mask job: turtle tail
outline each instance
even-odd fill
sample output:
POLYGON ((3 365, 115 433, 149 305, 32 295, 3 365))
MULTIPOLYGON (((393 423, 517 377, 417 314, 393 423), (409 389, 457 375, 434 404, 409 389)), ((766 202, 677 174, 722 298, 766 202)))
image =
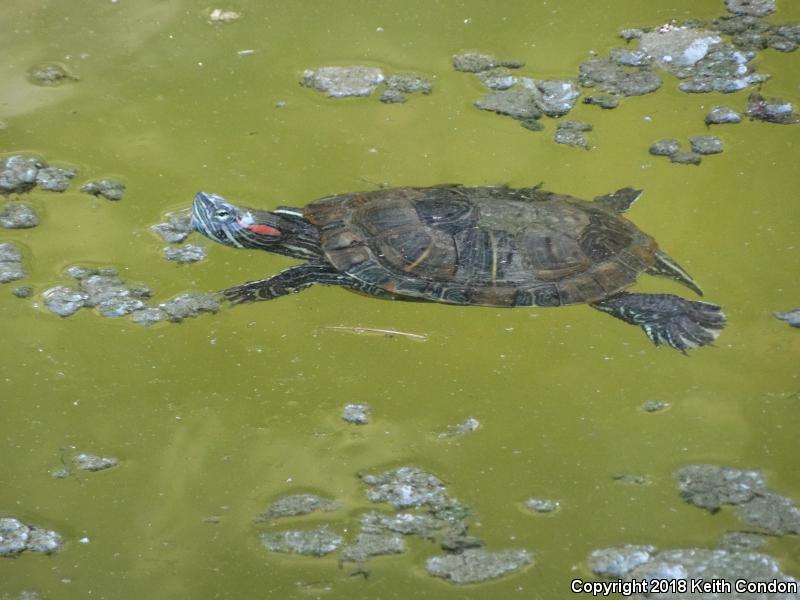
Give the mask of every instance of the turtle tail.
POLYGON ((655 264, 646 271, 652 275, 665 276, 673 279, 684 285, 702 297, 704 293, 693 279, 677 262, 659 249, 655 252, 656 258, 655 264))

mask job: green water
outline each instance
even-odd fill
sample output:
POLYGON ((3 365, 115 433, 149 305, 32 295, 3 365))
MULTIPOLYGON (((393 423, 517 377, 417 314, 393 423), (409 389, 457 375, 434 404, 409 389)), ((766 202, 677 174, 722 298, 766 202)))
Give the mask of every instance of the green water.
MULTIPOLYGON (((379 301, 328 287, 150 330, 86 310, 64 320, 9 292, 14 283, 0 289, 0 448, 0 512, 64 533, 68 545, 57 555, 0 559, 0 595, 34 588, 46 598, 568 598, 571 578, 590 576, 583 562, 593 548, 643 542, 664 548, 713 547, 724 531, 743 527, 728 510, 713 516, 680 501, 671 473, 687 463, 706 462, 764 470, 774 490, 800 500, 796 436, 800 422, 800 334, 771 315, 800 305, 799 128, 752 122, 715 128, 727 149, 694 168, 647 155, 646 147, 657 138, 702 135, 706 110, 721 102, 742 110, 746 95, 683 95, 672 78, 654 95, 626 100, 613 112, 579 104, 569 117, 594 123, 589 152, 552 143, 553 121, 540 134, 470 106, 483 92, 474 77, 451 70, 450 55, 472 48, 526 61, 526 72, 541 78, 573 76, 591 49, 605 55, 620 28, 723 13, 722 0, 563 2, 236 2, 241 21, 211 26, 205 4, 181 0, 76 2, 5 0, 0 25, 0 153, 31 151, 81 172, 63 196, 35 190, 25 197, 43 217, 38 229, 0 231, 0 239, 21 243, 35 291, 64 282, 63 267, 77 263, 119 266, 125 279, 150 284, 161 301, 183 292, 217 290, 285 268, 289 259, 210 245, 208 261, 183 267, 161 259, 162 242, 148 231, 164 211, 185 207, 199 188, 256 206, 300 205, 327 194, 390 186, 446 183, 536 185, 586 199, 628 185, 646 190, 629 216, 695 276, 710 301, 723 305, 731 321, 716 345, 684 355, 651 345, 640 331, 585 307, 507 310, 379 301), (325 521, 352 534, 368 503, 356 474, 413 463, 442 477, 451 493, 476 511, 471 530, 493 549, 526 548, 536 553, 533 567, 494 582, 459 588, 426 575, 424 559, 440 552, 433 543, 411 540, 405 555, 374 559, 370 578, 353 577, 331 557, 318 559, 270 554, 260 547, 252 518, 280 494, 311 490, 341 499, 344 510, 297 520, 304 524, 325 521), (296 84, 303 70, 329 64, 368 64, 435 75, 434 94, 391 107, 372 99, 334 101, 296 84), (49 473, 78 450, 117 456, 123 463, 111 471, 58 480, 49 473), (81 80, 55 88, 34 87, 24 79, 29 66, 44 60, 62 61, 81 80), (125 200, 115 204, 77 192, 80 182, 100 176, 118 177, 129 186, 125 200), (326 330, 334 325, 390 328, 429 336, 426 342, 326 330), (372 424, 355 428, 338 417, 345 402, 369 402, 372 424), (529 496, 557 498, 563 508, 551 517, 533 516, 520 507, 529 496), (471 415, 482 423, 472 435, 445 441, 435 434, 471 415), (632 487, 610 479, 615 473, 647 474, 652 484, 632 487), (649 398, 671 403, 668 412, 647 415, 638 408, 649 398)), ((764 51, 757 60, 759 71, 773 74, 763 92, 800 103, 800 55, 764 51)), ((798 538, 771 539, 765 550, 779 559, 785 572, 800 577, 798 538)), ((636 290, 686 292, 670 282, 645 277, 636 290)), ((800 20, 800 6, 783 0, 774 21, 800 20)))

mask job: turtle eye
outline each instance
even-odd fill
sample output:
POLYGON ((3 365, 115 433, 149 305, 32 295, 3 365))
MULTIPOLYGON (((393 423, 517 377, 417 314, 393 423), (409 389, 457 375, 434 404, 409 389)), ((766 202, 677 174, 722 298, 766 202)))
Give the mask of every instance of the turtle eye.
POLYGON ((228 209, 224 208, 220 208, 216 210, 214 214, 217 219, 226 220, 230 218, 231 214, 231 213, 228 209))

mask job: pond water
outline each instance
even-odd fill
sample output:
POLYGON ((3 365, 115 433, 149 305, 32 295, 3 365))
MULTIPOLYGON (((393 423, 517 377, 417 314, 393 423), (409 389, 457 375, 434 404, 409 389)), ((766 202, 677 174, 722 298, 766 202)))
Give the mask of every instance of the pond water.
MULTIPOLYGON (((585 561, 593 549, 630 543, 668 548, 714 548, 724 531, 747 529, 728 507, 714 515, 682 502, 672 474, 687 464, 706 463, 763 471, 774 491, 800 501, 797 432, 800 425, 800 334, 772 315, 800 305, 799 127, 752 121, 713 127, 726 149, 697 166, 679 165, 646 152, 655 139, 706 134, 703 116, 717 103, 743 110, 750 89, 732 94, 684 94, 666 73, 663 88, 607 111, 578 102, 568 118, 591 122, 590 151, 553 143, 554 119, 539 133, 472 106, 487 91, 473 75, 453 71, 451 55, 470 49, 525 61, 524 73, 544 79, 575 78, 580 62, 620 44, 619 29, 724 14, 723 1, 480 2, 465 1, 237 3, 220 7, 242 13, 234 23, 208 23, 209 6, 186 0, 74 2, 5 0, 0 28, 0 153, 28 152, 79 172, 63 195, 36 189, 20 198, 38 211, 42 223, 34 229, 0 230, 0 241, 15 241, 25 253, 26 279, 0 287, 0 407, 3 457, 0 463, 0 514, 60 532, 66 545, 59 553, 0 558, 0 596, 33 589, 46 598, 506 598, 568 598, 570 579, 595 579, 585 561), (125 280, 150 285, 158 302, 182 293, 216 290, 279 271, 294 262, 284 257, 224 248, 194 234, 190 241, 207 246, 207 260, 183 266, 162 259, 163 242, 148 229, 166 211, 185 208, 201 188, 253 206, 302 205, 324 195, 390 186, 423 186, 443 183, 533 185, 543 181, 547 189, 587 199, 629 185, 645 191, 628 216, 686 268, 730 320, 715 346, 682 353, 653 346, 639 330, 583 306, 517 310, 384 301, 321 286, 274 302, 225 307, 216 314, 148 328, 87 309, 62 319, 42 307, 42 291, 71 281, 62 272, 70 265, 116 266, 125 280), (357 533, 360 513, 391 508, 369 502, 359 476, 405 465, 435 474, 471 511, 470 530, 492 550, 527 549, 534 565, 490 582, 460 587, 426 574, 425 560, 442 552, 433 541, 409 539, 405 554, 371 559, 369 577, 351 576, 353 564, 339 565, 336 553, 320 558, 269 553, 259 542, 260 532, 325 524, 349 539, 357 533), (369 98, 335 100, 297 84, 304 69, 352 63, 432 76, 433 92, 394 106, 369 98), (340 510, 264 524, 252 522, 276 497, 309 491, 339 500, 340 510), (119 458, 120 465, 104 472, 51 476, 80 451, 119 458), (62 62, 77 79, 57 86, 35 86, 26 79, 29 67, 44 61, 62 62), (112 202, 77 191, 83 182, 104 176, 127 185, 124 200, 112 202), (340 419, 345 403, 369 403, 371 423, 357 427, 340 419), (523 508, 528 497, 558 499, 560 510, 543 516, 523 508), (477 431, 445 439, 437 434, 471 417, 481 422, 477 431), (390 329, 426 337, 357 334, 353 327, 390 329), (640 408, 648 399, 667 402, 669 410, 649 414, 640 408), (28 300, 11 295, 16 284, 34 288, 28 300)), ((755 60, 759 71, 772 74, 761 92, 800 104, 800 54, 763 50, 755 60)), ((798 536, 772 537, 764 548, 787 574, 800 577, 798 536)), ((636 291, 690 294, 671 280, 642 277, 636 291)), ((800 4, 781 0, 770 22, 800 22, 800 4)))

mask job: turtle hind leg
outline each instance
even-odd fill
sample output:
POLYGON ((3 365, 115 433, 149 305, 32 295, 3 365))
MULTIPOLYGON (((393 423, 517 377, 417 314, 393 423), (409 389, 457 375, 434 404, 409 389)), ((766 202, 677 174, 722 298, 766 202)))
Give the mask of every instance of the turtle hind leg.
POLYGON ((225 289, 218 292, 233 304, 270 300, 283 296, 299 292, 315 284, 342 285, 351 288, 350 277, 335 270, 328 264, 305 263, 285 270, 270 278, 248 282, 241 285, 225 289))
POLYGON ((706 345, 714 341, 726 323, 725 315, 720 307, 706 302, 692 301, 670 294, 645 294, 624 292, 590 305, 628 323, 641 327, 646 334, 657 346, 664 343, 684 353, 689 349, 706 345))
POLYGON ((660 250, 656 250, 656 261, 654 265, 647 270, 648 274, 669 277, 681 283, 699 295, 703 297, 703 292, 693 279, 681 266, 665 253, 660 250))

